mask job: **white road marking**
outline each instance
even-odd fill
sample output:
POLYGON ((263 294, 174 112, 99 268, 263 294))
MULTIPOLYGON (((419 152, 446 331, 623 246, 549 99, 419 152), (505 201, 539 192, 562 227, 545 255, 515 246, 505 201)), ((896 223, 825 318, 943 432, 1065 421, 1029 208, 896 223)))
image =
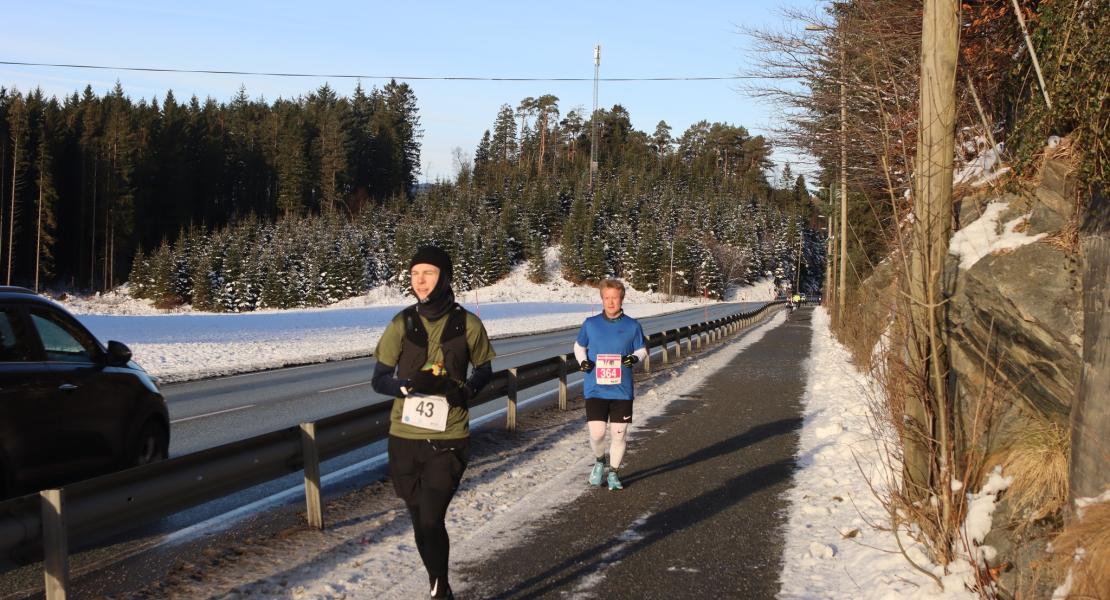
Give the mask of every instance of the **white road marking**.
POLYGON ((247 405, 208 413, 172 420, 171 424, 217 415, 227 413, 248 409, 257 406, 254 404, 247 405))
POLYGON ((346 389, 356 387, 363 386, 372 384, 370 382, 362 382, 353 384, 332 388, 321 390, 317 393, 324 393, 346 389))

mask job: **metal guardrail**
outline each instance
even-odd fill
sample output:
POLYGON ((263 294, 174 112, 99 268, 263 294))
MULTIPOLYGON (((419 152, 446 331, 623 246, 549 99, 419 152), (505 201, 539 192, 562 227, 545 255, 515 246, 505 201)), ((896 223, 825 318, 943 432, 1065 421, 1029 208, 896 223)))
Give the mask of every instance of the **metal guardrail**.
MULTIPOLYGON (((291 473, 305 471, 310 525, 323 527, 319 496, 319 462, 386 438, 392 402, 385 402, 174 458, 74 483, 59 490, 49 490, 0 502, 0 554, 11 557, 17 550, 24 561, 46 556, 48 593, 52 586, 65 589, 65 556, 69 546, 89 547, 113 535, 291 473)), ((507 397, 506 427, 516 429, 516 398, 520 390, 557 379, 560 383, 559 405, 566 409, 566 376, 578 368, 572 352, 496 372, 489 383, 471 402, 472 408, 507 397)), ((704 340, 713 341, 740 330, 781 307, 782 302, 771 302, 756 310, 662 332, 647 337, 648 358, 643 369, 651 371, 650 349, 663 348, 663 364, 671 360, 669 346, 674 345, 674 358, 683 356, 681 340, 686 340, 686 354, 692 353, 695 340, 700 350, 704 340)))

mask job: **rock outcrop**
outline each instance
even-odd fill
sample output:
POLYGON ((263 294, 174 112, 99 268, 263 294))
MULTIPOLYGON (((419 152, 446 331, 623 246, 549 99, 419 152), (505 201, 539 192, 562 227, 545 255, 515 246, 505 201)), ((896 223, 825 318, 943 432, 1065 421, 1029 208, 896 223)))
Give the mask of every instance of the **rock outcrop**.
MULTIPOLYGON (((1021 227, 1026 234, 1049 234, 1037 242, 986 256, 965 270, 959 270, 955 259, 950 261, 947 274, 954 290, 950 299, 951 357, 965 429, 970 430, 976 411, 988 403, 993 407, 993 425, 988 436, 977 441, 987 457, 998 457, 1029 428, 1050 422, 1066 429, 1079 382, 1082 363, 1082 307, 1077 255, 1060 233, 1076 226, 1076 188, 1065 161, 1047 161, 1043 169, 1041 183, 1030 192, 965 199, 960 221, 965 225, 976 218, 987 202, 1009 202, 998 222, 1003 223, 1028 215, 1021 227)), ((1040 598, 1050 591, 1050 578, 1039 572, 1050 528, 1022 513, 1004 498, 995 514, 993 530, 984 543, 999 551, 992 563, 1000 572, 999 582, 1005 593, 1040 598)))

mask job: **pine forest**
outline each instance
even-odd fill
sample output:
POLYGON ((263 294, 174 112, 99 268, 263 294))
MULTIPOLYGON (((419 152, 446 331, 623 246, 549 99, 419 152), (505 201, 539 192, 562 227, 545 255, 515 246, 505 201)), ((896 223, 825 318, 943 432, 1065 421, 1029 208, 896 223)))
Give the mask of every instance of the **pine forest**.
POLYGON ((89 88, 62 99, 0 88, 0 276, 5 283, 42 289, 97 292, 129 282, 131 294, 167 307, 190 303, 194 309, 231 312, 326 305, 382 285, 407 286, 406 260, 418 245, 435 242, 455 256, 455 290, 464 291, 498 281, 515 265, 532 258, 529 277, 538 282, 559 275, 579 284, 619 276, 639 290, 721 299, 727 287, 772 277, 782 289, 817 290, 824 275, 825 234, 803 176, 773 171, 770 142, 738 125, 700 121, 676 137, 664 120, 650 133, 634 130, 629 112, 618 104, 590 115, 574 109, 563 114, 555 95, 530 97, 502 106, 470 155, 458 149, 454 180, 419 184, 422 133, 417 98, 407 84, 391 81, 379 89, 359 86, 346 98, 327 85, 294 100, 258 101, 242 90, 228 103, 194 97, 182 104, 169 90, 163 99, 133 101, 120 86, 100 98, 89 88), (545 273, 544 251, 553 245, 559 249, 563 273, 545 273), (589 172, 595 134, 597 168, 589 172))

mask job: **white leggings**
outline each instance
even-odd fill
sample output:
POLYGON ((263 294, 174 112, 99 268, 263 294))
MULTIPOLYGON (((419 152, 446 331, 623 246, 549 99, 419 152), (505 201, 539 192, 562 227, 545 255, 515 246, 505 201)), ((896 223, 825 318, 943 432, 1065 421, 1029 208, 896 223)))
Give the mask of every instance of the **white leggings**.
POLYGON ((607 423, 603 421, 587 421, 590 444, 595 457, 599 459, 603 458, 605 451, 604 444, 607 424, 610 435, 609 452, 611 468, 616 468, 620 466, 626 447, 626 436, 628 427, 628 423, 607 423))

